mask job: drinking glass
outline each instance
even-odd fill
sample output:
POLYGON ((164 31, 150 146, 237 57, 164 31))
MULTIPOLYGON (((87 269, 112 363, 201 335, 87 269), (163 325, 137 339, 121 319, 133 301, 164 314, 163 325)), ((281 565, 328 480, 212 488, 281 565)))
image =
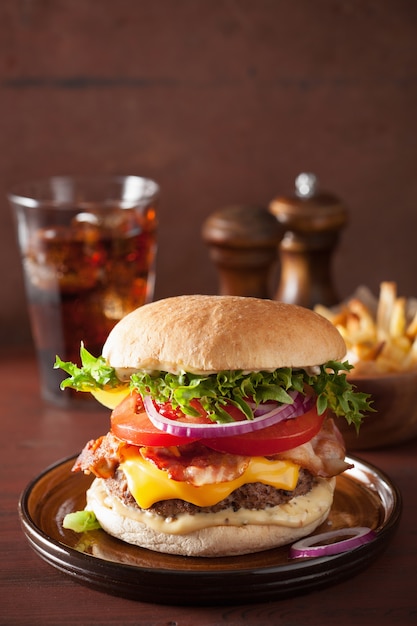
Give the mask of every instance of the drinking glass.
POLYGON ((88 394, 60 390, 59 385, 65 374, 53 368, 56 355, 64 360, 79 363, 81 341, 92 355, 99 356, 108 334, 112 328, 123 316, 152 299, 154 291, 157 217, 159 186, 154 180, 136 176, 73 177, 59 176, 20 185, 12 190, 8 196, 14 213, 21 256, 32 332, 39 363, 42 396, 49 401, 64 405, 88 394))

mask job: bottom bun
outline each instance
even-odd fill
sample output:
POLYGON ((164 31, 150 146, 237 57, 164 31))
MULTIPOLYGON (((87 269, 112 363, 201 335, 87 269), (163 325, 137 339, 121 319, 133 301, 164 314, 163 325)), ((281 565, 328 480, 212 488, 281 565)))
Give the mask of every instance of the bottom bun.
MULTIPOLYGON (((103 529, 109 534, 125 542, 162 553, 186 556, 198 556, 211 557, 240 555, 262 551, 291 543, 313 532, 328 516, 333 500, 333 496, 336 480, 332 479, 320 479, 309 493, 295 498, 285 505, 270 507, 265 511, 268 523, 260 523, 260 515, 259 511, 245 510, 245 523, 239 525, 233 523, 233 510, 225 511, 224 521, 229 523, 211 525, 211 513, 202 513, 191 517, 203 518, 207 525, 203 528, 201 519, 197 522, 198 529, 183 533, 162 532, 152 527, 152 514, 126 506, 118 499, 107 493, 104 479, 95 479, 87 493, 87 504, 86 508, 94 512, 103 529), (285 506, 285 516, 281 513, 285 506)), ((242 519, 241 513, 234 520, 242 519)))

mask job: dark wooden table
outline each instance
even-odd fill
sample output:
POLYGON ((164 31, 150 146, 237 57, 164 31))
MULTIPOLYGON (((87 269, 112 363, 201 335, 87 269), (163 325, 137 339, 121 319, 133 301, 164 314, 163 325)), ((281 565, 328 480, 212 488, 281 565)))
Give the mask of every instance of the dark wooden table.
POLYGON ((106 411, 69 411, 44 405, 39 396, 36 364, 32 355, 13 353, 0 356, 1 414, 1 564, 0 623, 10 626, 14 624, 41 625, 114 625, 135 624, 169 626, 241 625, 330 626, 384 624, 403 626, 417 623, 417 440, 395 448, 364 453, 357 455, 385 471, 401 490, 403 497, 403 513, 399 529, 384 553, 365 570, 347 581, 305 595, 262 604, 246 604, 242 596, 242 605, 225 607, 204 607, 198 608, 155 605, 127 600, 84 587, 41 560, 30 548, 20 526, 17 507, 19 495, 29 481, 45 468, 60 459, 77 453, 88 439, 107 431, 108 417, 106 411))

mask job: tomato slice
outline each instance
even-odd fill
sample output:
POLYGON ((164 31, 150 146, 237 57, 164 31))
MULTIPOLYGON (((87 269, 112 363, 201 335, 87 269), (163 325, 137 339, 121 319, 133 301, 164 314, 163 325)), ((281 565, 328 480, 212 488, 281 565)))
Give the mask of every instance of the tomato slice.
POLYGON ((292 419, 287 420, 254 432, 231 437, 224 437, 213 439, 206 439, 204 442, 206 446, 218 451, 234 454, 238 454, 252 456, 266 456, 276 454, 294 448, 307 442, 319 432, 324 420, 325 414, 319 416, 315 406, 312 409, 304 414, 292 419))
MULTIPOLYGON (((267 456, 286 451, 307 442, 319 432, 325 419, 325 414, 319 416, 314 406, 310 411, 300 416, 251 433, 210 439, 205 437, 202 442, 206 446, 214 450, 227 453, 251 456, 267 456)), ((184 445, 198 440, 194 438, 175 436, 157 429, 150 421, 143 407, 142 399, 139 394, 133 393, 123 400, 113 411, 111 418, 111 430, 113 434, 131 444, 139 446, 160 446, 164 447, 184 445)))
POLYGON ((141 446, 161 446, 166 447, 184 445, 195 440, 187 437, 178 437, 162 431, 156 428, 150 421, 143 407, 142 399, 139 394, 133 393, 123 400, 113 411, 111 417, 111 430, 114 435, 131 444, 141 446))
POLYGON ((168 402, 160 405, 155 403, 155 406, 160 414, 174 421, 192 423, 211 424, 212 422, 208 417, 206 411, 202 407, 198 400, 192 400, 190 403, 193 408, 200 414, 194 417, 185 415, 179 408, 173 409, 172 405, 168 402))

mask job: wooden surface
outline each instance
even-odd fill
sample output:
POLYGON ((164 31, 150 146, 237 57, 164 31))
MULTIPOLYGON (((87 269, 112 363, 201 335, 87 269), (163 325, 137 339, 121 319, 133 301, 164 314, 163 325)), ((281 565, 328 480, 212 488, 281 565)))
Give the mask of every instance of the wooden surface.
POLYGON ((30 548, 20 527, 17 509, 19 495, 29 481, 46 467, 59 459, 77 453, 88 439, 104 433, 108 427, 108 413, 104 410, 86 412, 68 411, 45 406, 39 398, 36 365, 32 357, 15 352, 0 356, 1 404, 1 554, 0 623, 6 625, 84 625, 93 624, 122 626, 126 624, 169 626, 241 625, 329 626, 385 624, 402 626, 416 623, 417 611, 416 575, 417 571, 417 535, 415 529, 417 514, 416 480, 417 470, 417 440, 392 449, 362 453, 360 457, 385 471, 403 492, 403 515, 398 532, 383 554, 364 571, 347 581, 320 591, 285 600, 263 604, 245 604, 244 597, 240 606, 216 607, 215 597, 212 606, 197 608, 161 606, 131 601, 94 591, 78 584, 42 561, 30 548))

